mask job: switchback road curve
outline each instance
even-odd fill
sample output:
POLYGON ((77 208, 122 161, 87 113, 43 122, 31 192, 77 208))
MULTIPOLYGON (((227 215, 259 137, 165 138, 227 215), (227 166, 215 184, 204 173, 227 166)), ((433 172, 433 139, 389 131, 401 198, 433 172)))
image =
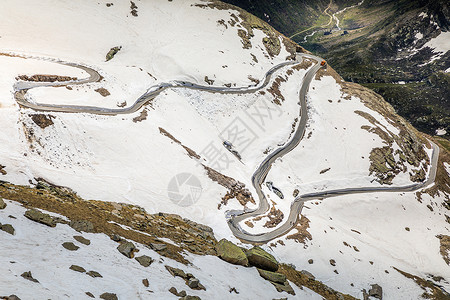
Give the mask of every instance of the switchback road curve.
MULTIPOLYGON (((86 113, 102 115, 113 115, 134 113, 165 90, 169 88, 185 88, 225 94, 244 94, 253 93, 267 86, 274 72, 286 66, 296 64, 305 58, 315 61, 315 65, 308 70, 304 78, 299 92, 300 104, 300 120, 296 130, 291 140, 283 146, 270 153, 259 166, 252 176, 252 183, 260 200, 258 208, 248 211, 233 210, 226 213, 227 222, 234 235, 243 241, 255 243, 264 243, 285 234, 293 228, 298 221, 304 202, 315 199, 322 199, 342 195, 360 193, 383 192, 407 192, 421 189, 433 183, 436 175, 439 147, 432 142, 433 151, 430 172, 426 182, 397 187, 365 187, 338 189, 300 195, 292 202, 290 213, 285 223, 269 233, 251 234, 240 227, 239 223, 246 219, 264 214, 269 210, 269 205, 261 187, 274 161, 288 153, 297 146, 303 137, 308 119, 306 97, 310 83, 320 68, 321 58, 310 54, 298 53, 295 60, 281 63, 271 68, 258 85, 250 87, 231 88, 206 86, 180 81, 175 81, 168 83, 162 83, 151 87, 129 107, 113 109, 92 106, 58 105, 35 103, 29 102, 26 96, 28 90, 39 87, 76 85, 99 81, 101 77, 97 71, 86 66, 55 60, 45 60, 81 69, 88 73, 89 77, 84 79, 62 82, 17 82, 14 87, 15 100, 20 106, 39 111, 73 113, 86 113)), ((34 57, 25 58, 42 59, 34 57)))

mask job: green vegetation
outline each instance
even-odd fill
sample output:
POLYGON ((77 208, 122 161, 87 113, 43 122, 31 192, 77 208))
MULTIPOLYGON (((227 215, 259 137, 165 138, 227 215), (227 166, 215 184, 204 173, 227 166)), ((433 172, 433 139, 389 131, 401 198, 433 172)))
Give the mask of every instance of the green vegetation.
MULTIPOLYGON (((432 60, 434 53, 428 48, 420 49, 426 41, 438 35, 440 31, 431 23, 436 22, 441 30, 450 31, 450 18, 448 4, 442 0, 431 1, 413 0, 365 0, 362 5, 347 10, 337 15, 340 21, 341 31, 335 30, 324 36, 325 31, 329 32, 332 28, 336 29, 334 20, 327 26, 320 28, 329 22, 329 17, 324 11, 329 5, 329 1, 262 0, 257 2, 249 0, 224 0, 247 10, 273 25, 278 30, 288 36, 301 32, 292 39, 305 48, 325 58, 328 62, 345 80, 362 84, 378 93, 394 106, 398 113, 410 121, 416 128, 433 135, 437 129, 444 128, 448 133, 445 138, 450 138, 450 107, 449 100, 450 90, 449 73, 444 73, 450 66, 450 51, 437 60, 432 60), (418 17, 421 12, 426 12, 429 16, 433 15, 433 19, 418 17), (312 36, 304 44, 304 37, 315 31, 319 31, 312 36), (422 40, 416 37, 417 32, 423 35, 422 40), (395 84, 403 81, 407 84, 395 84), (409 53, 410 49, 417 49, 409 53)), ((331 14, 360 2, 333 0, 330 8, 327 12, 331 14)))

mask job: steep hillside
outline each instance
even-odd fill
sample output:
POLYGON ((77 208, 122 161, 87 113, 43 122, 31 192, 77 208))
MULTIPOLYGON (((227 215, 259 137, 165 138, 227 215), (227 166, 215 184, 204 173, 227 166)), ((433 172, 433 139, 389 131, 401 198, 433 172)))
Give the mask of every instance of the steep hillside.
POLYGON ((0 128, 0 269, 0 298, 39 299, 43 298, 160 299, 256 299, 360 299, 366 297, 389 299, 445 299, 450 289, 449 256, 450 216, 450 157, 447 151, 410 125, 379 95, 357 83, 347 82, 322 59, 312 55, 261 20, 239 8, 217 1, 60 1, 4 0, 0 12, 0 128))
POLYGON ((450 67, 449 44, 450 17, 448 3, 444 1, 386 1, 370 0, 349 2, 332 1, 329 7, 319 1, 315 7, 310 2, 287 1, 226 1, 245 8, 268 21, 276 28, 309 50, 319 54, 328 60, 346 80, 360 83, 380 94, 393 105, 399 114, 405 117, 417 128, 427 133, 448 136, 445 132, 450 132, 449 79, 448 71, 450 67))

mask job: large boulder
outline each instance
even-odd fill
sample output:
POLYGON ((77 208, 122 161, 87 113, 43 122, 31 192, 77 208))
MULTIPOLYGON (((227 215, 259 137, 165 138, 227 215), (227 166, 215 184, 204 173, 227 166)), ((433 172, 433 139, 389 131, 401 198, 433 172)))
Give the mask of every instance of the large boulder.
POLYGON ((225 239, 221 239, 218 243, 215 248, 218 256, 225 261, 230 263, 233 264, 239 265, 248 266, 248 260, 246 255, 243 250, 231 242, 225 239))
POLYGON ((127 241, 125 242, 124 242, 117 247, 117 250, 125 256, 129 258, 133 258, 134 254, 133 252, 137 249, 136 248, 134 244, 131 242, 127 241))
POLYGON ((270 254, 265 251, 261 248, 257 246, 246 252, 246 255, 250 264, 251 265, 261 269, 274 272, 278 270, 279 265, 275 258, 270 254))
POLYGON ((372 283, 371 288, 369 291, 369 296, 379 299, 382 299, 382 293, 383 295, 382 288, 382 287, 377 284, 373 284, 372 283))
POLYGON ((43 213, 38 210, 34 209, 29 209, 31 210, 27 210, 24 215, 29 219, 39 223, 44 224, 51 227, 55 227, 57 222, 57 220, 48 214, 43 213))
POLYGON ((273 272, 260 269, 257 269, 260 275, 260 276, 269 281, 281 284, 284 284, 286 281, 286 277, 284 274, 278 273, 273 272))

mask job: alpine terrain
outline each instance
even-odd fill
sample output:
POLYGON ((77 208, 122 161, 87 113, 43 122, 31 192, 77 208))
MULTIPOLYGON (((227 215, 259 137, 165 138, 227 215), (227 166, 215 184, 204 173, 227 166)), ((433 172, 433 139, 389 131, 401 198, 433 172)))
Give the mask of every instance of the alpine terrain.
POLYGON ((417 130, 377 93, 359 84, 344 80, 332 67, 344 65, 348 58, 324 60, 321 52, 313 54, 264 21, 235 6, 216 0, 53 1, 1 0, 0 13, 0 299, 412 299, 450 299, 450 155, 442 140, 417 130))
POLYGON ((382 95, 396 110, 399 114, 409 120, 415 127, 424 132, 442 137, 442 142, 447 145, 450 134, 450 74, 450 10, 448 1, 438 0, 346 0, 306 0, 302 1, 288 0, 263 0, 259 1, 245 0, 225 0, 255 14, 307 49, 324 57, 346 80, 359 83, 382 95))

